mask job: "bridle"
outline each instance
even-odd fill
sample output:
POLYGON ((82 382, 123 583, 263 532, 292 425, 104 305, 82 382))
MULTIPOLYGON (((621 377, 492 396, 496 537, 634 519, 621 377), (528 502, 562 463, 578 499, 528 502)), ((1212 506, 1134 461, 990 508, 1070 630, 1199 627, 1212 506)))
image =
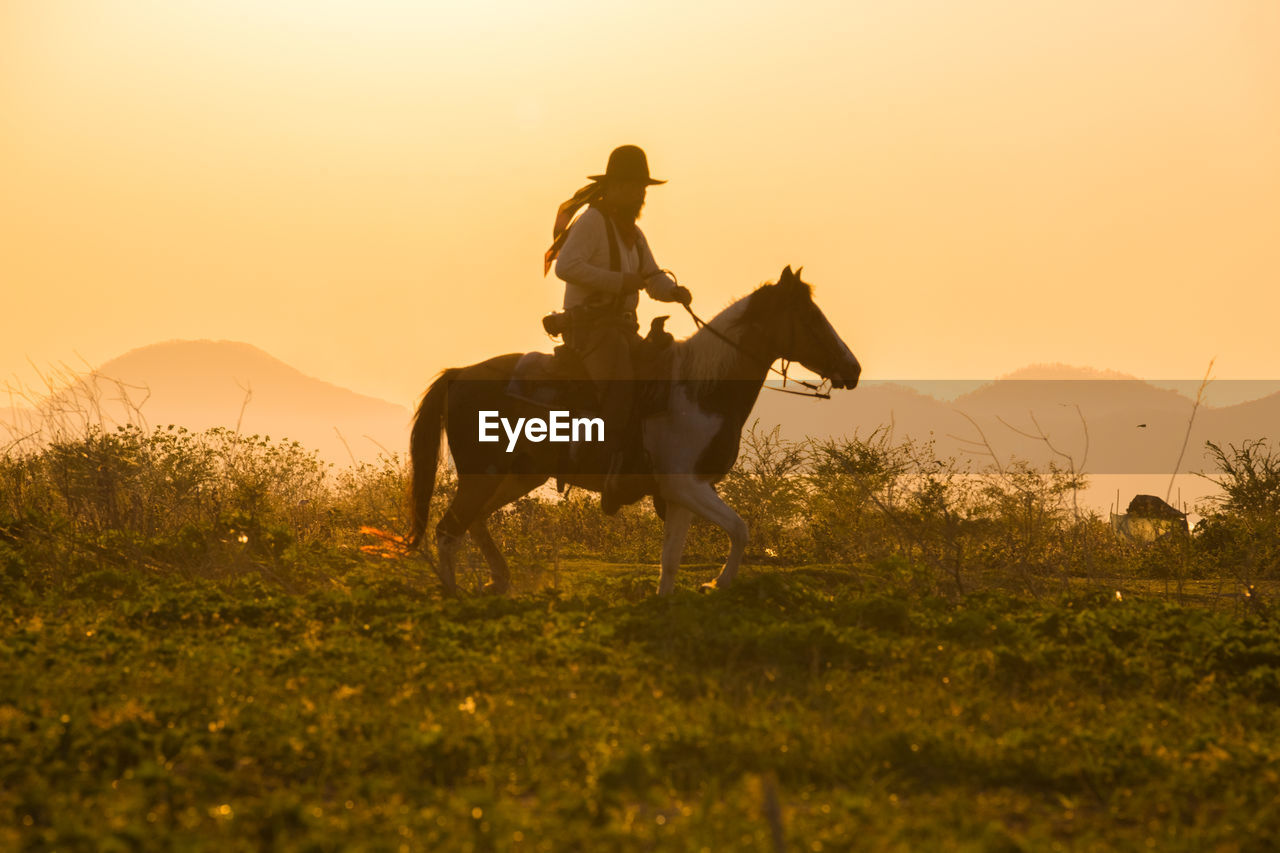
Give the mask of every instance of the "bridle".
MULTIPOLYGON (((783 387, 763 386, 775 391, 819 399, 830 399, 830 379, 824 378, 818 385, 802 380, 789 380, 811 390, 807 391, 792 390, 785 387, 789 379, 787 374, 792 360, 781 357, 782 369, 774 368, 772 360, 768 363, 767 370, 782 376, 783 387)), ((681 303, 699 329, 704 329, 752 360, 759 361, 761 356, 726 336, 703 320, 687 304, 681 303)), ((669 270, 661 270, 672 278, 678 284, 675 275, 669 270)))

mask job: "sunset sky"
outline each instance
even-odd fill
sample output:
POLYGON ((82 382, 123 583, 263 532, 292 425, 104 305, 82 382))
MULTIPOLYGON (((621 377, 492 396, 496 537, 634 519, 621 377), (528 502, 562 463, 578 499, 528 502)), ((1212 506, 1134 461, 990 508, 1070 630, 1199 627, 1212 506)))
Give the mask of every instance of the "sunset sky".
MULTIPOLYGON (((789 264, 802 265, 819 304, 863 363, 866 378, 988 378, 1034 362, 1067 362, 1155 378, 1200 377, 1213 356, 1219 378, 1280 378, 1280 4, 1272 0, 911 0, 907 2, 484 2, 188 0, 4 1, 0 23, 0 377, 30 378, 28 363, 99 363, 140 345, 181 337, 246 340, 312 375, 409 406, 439 369, 510 351, 550 347, 538 320, 559 305, 564 286, 541 272, 556 207, 623 142, 643 145, 657 178, 641 221, 658 260, 694 291, 694 309, 708 316, 789 264)), ((644 316, 680 309, 641 300, 644 316)), ((680 312, 668 325, 684 336, 693 326, 680 312)))

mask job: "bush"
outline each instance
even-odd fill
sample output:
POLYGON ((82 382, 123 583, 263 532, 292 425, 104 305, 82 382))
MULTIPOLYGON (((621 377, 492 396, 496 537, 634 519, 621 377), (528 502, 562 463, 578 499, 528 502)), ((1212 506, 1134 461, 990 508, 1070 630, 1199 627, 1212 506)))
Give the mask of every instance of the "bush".
MULTIPOLYGON (((1097 574, 1174 579, 1225 571, 1243 581, 1274 573, 1280 562, 1280 454, 1262 440, 1224 449, 1212 444, 1224 497, 1207 512, 1192 541, 1138 545, 1118 539, 1098 515, 1078 510, 1074 499, 1085 478, 1069 470, 1016 464, 976 471, 954 459, 937 459, 932 443, 894 439, 887 430, 837 439, 790 441, 753 423, 743 434, 741 457, 717 488, 751 527, 750 560, 868 567, 897 566, 921 593, 963 594, 980 585, 1014 587, 1037 594, 1045 585, 1097 574)), ((130 566, 164 574, 236 577, 251 573, 286 586, 310 577, 325 578, 367 554, 397 557, 396 536, 407 528, 407 461, 395 453, 337 471, 297 443, 215 429, 195 433, 173 425, 148 431, 130 425, 110 431, 90 426, 78 437, 57 436, 38 448, 6 452, 0 459, 0 562, 7 583, 39 581, 130 566), (370 545, 369 531, 383 537, 370 545)), ((496 512, 489 521, 496 541, 513 566, 518 588, 531 589, 561 557, 595 557, 618 562, 657 562, 662 544, 662 526, 648 502, 625 508, 614 518, 602 516, 596 495, 572 489, 564 496, 538 491, 496 512)), ((719 563, 728 549, 725 534, 705 522, 694 523, 685 548, 685 561, 719 563)), ((432 505, 437 518, 448 504, 457 482, 446 464, 432 505)), ((483 560, 473 549, 460 563, 485 573, 483 560)))
POLYGON ((1266 439, 1244 441, 1240 447, 1229 444, 1226 450, 1211 441, 1205 443, 1220 473, 1207 477, 1222 489, 1222 496, 1203 509, 1203 518, 1195 530, 1195 542, 1219 566, 1235 575, 1245 584, 1257 576, 1274 576, 1280 567, 1280 449, 1270 446, 1266 439))

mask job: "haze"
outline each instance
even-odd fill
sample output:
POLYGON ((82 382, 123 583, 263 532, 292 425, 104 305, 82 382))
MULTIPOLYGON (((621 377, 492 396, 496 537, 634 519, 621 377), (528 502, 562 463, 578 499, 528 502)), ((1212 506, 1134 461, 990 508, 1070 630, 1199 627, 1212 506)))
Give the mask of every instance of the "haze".
MULTIPOLYGON (((246 340, 314 376, 409 406, 439 369, 514 350, 549 347, 538 318, 558 305, 563 286, 540 271, 556 207, 623 142, 644 145, 658 178, 641 221, 660 263, 676 271, 706 316, 790 264, 802 265, 821 305, 864 364, 866 378, 989 378, 1035 361, 1087 365, 1149 378, 1198 378, 1214 355, 1220 378, 1280 377, 1280 240, 1280 6, 1268 0, 1028 3, 1016 0, 831 3, 595 3, 45 2, 11 0, 0 7, 0 288, 0 375, 29 376, 28 362, 101 362, 135 347, 173 338, 246 340)), ((681 335, 693 326, 679 315, 670 324, 681 335)))

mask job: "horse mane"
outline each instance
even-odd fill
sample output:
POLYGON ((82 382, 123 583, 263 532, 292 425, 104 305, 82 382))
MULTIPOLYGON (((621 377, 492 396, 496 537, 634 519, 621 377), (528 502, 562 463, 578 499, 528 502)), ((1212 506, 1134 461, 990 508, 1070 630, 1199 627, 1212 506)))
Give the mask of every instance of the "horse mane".
POLYGON ((812 300, 812 288, 796 275, 787 276, 789 266, 779 282, 765 282, 750 293, 732 302, 707 322, 707 328, 701 328, 687 338, 676 342, 678 365, 676 379, 701 383, 733 376, 754 367, 749 355, 720 337, 722 335, 740 346, 750 347, 749 342, 742 340, 758 330, 765 329, 778 313, 778 309, 791 300, 801 297, 812 300), (792 289, 778 288, 784 280, 792 289))
POLYGON ((737 340, 753 294, 749 294, 734 301, 708 321, 705 327, 700 328, 687 338, 676 342, 677 378, 684 381, 703 382, 723 377, 745 362, 745 355, 713 332, 718 332, 731 340, 737 340))

